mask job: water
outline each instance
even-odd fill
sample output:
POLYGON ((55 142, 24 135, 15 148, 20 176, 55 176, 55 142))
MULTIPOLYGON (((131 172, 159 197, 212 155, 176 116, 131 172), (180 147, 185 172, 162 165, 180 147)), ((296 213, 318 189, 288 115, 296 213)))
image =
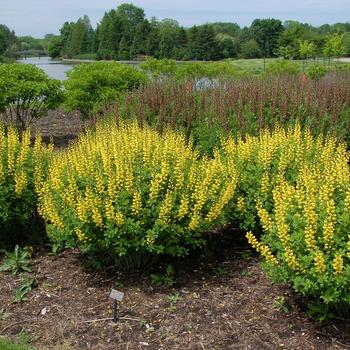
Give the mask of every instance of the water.
POLYGON ((67 78, 66 73, 72 69, 73 65, 74 64, 62 63, 63 62, 57 60, 53 60, 49 57, 39 57, 41 58, 33 57, 29 57, 31 58, 21 59, 17 61, 26 64, 33 64, 38 67, 42 69, 49 77, 61 80, 66 80, 67 78))

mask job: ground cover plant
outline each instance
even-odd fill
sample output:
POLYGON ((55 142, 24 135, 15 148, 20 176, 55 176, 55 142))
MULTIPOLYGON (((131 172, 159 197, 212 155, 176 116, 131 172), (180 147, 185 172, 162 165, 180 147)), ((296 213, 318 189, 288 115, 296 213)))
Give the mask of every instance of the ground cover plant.
POLYGON ((118 126, 115 122, 97 126, 96 133, 89 132, 82 137, 64 153, 57 154, 50 167, 47 180, 43 182, 40 194, 40 212, 47 222, 48 235, 56 246, 80 247, 83 252, 96 255, 107 254, 117 263, 124 264, 126 268, 138 268, 148 264, 153 259, 160 255, 185 256, 191 248, 201 247, 205 242, 203 232, 222 222, 225 214, 224 208, 233 196, 236 184, 235 170, 231 161, 227 164, 230 174, 222 171, 222 165, 219 158, 210 159, 200 158, 198 152, 186 141, 183 135, 169 131, 162 135, 146 127, 142 129, 135 124, 122 124, 118 126))

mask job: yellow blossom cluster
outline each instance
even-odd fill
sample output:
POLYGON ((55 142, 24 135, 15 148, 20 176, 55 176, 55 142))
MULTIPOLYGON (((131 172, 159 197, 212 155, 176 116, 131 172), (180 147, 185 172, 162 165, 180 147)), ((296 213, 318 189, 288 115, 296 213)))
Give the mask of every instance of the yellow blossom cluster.
MULTIPOLYGON (((83 135, 64 152, 58 153, 51 163, 46 180, 40 190, 40 212, 47 222, 54 226, 50 231, 52 240, 69 240, 72 226, 78 241, 82 243, 86 242, 82 232, 89 237, 89 244, 93 244, 96 236, 96 242, 102 238, 108 240, 113 236, 118 237, 124 233, 124 240, 131 239, 132 235, 137 235, 141 245, 154 246, 158 235, 157 230, 175 230, 174 234, 181 243, 179 236, 183 235, 184 239, 194 232, 205 229, 221 218, 226 205, 232 200, 238 179, 233 161, 225 162, 218 152, 212 159, 200 157, 198 153, 182 134, 168 131, 161 134, 147 127, 140 128, 136 123, 123 123, 110 122, 98 124, 95 132, 88 131, 83 135)), ((172 242, 170 235, 167 239, 172 242)))

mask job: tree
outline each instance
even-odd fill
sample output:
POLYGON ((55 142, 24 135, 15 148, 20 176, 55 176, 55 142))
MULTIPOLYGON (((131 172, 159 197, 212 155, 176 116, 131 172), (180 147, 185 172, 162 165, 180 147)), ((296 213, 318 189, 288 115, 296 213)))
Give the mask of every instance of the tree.
POLYGON ((219 46, 220 52, 223 58, 231 58, 236 57, 238 56, 239 48, 239 47, 235 41, 230 37, 225 37, 219 42, 219 46))
POLYGON ((159 24, 155 18, 154 17, 151 19, 150 26, 150 30, 147 36, 147 38, 145 43, 145 47, 146 55, 152 56, 155 57, 159 57, 159 45, 160 37, 159 28, 159 24))
POLYGON ((7 121, 14 124, 17 127, 22 130, 26 129, 34 120, 45 115, 51 109, 57 108, 63 100, 63 93, 61 87, 61 83, 57 80, 49 78, 42 70, 33 65, 25 64, 0 64, 0 110, 7 121))
POLYGON ((60 36, 56 36, 51 39, 48 49, 49 55, 51 58, 55 58, 60 57, 63 50, 63 44, 62 39, 60 36))
POLYGON ((262 53, 260 48, 257 42, 253 39, 250 40, 242 44, 240 48, 241 56, 244 58, 254 58, 261 57, 262 53))
POLYGON ((119 44, 122 36, 122 32, 123 26, 122 21, 117 15, 116 10, 112 10, 105 14, 99 26, 97 35, 98 39, 98 54, 100 58, 107 59, 112 59, 118 57, 119 44))
POLYGON ((136 88, 147 81, 147 76, 139 70, 129 65, 112 62, 101 61, 93 63, 76 65, 68 74, 68 79, 64 83, 66 96, 65 103, 65 108, 70 111, 73 110, 79 110, 84 118, 92 117, 93 113, 102 113, 104 107, 113 103, 120 94, 126 91, 136 88))
POLYGON ((274 55, 274 53, 278 46, 278 40, 281 33, 283 32, 284 28, 280 20, 274 19, 255 19, 252 23, 250 30, 255 40, 258 44, 263 55, 267 57, 270 57, 274 55))
POLYGON ((16 43, 16 36, 14 32, 12 31, 5 25, 0 24, 0 55, 2 55, 9 51, 12 45, 16 43))
POLYGON ((170 19, 163 19, 159 24, 159 36, 160 40, 159 45, 159 54, 160 58, 173 58, 175 55, 175 51, 177 44, 177 39, 180 31, 180 27, 178 22, 174 20, 170 19))
POLYGON ((123 36, 119 44, 119 48, 118 57, 120 60, 129 60, 130 58, 130 49, 128 43, 127 45, 127 41, 124 36, 123 36))
POLYGON ((327 41, 324 47, 323 52, 326 57, 337 57, 339 60, 339 57, 345 54, 346 50, 345 46, 343 42, 344 34, 335 33, 335 34, 329 36, 327 41))

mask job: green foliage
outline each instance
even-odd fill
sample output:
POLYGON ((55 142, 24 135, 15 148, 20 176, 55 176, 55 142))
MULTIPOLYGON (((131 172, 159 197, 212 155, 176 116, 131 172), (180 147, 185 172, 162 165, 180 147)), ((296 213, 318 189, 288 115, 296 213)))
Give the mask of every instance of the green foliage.
POLYGON ((263 56, 268 57, 273 56, 276 49, 278 45, 278 40, 281 33, 283 32, 284 28, 280 20, 271 18, 273 19, 255 19, 252 23, 250 28, 253 38, 258 44, 263 56))
POLYGON ((327 40, 323 49, 323 54, 327 57, 339 57, 345 54, 346 50, 346 49, 343 42, 344 34, 335 33, 335 34, 329 36, 327 40))
POLYGON ((315 57, 317 49, 315 44, 306 40, 304 41, 300 41, 299 45, 299 49, 300 57, 306 59, 310 58, 311 57, 315 57))
POLYGON ((244 58, 253 58, 260 57, 262 56, 262 52, 260 48, 258 43, 253 39, 251 39, 241 44, 240 53, 241 51, 241 56, 244 58))
POLYGON ((168 310, 171 312, 175 312, 177 308, 177 303, 183 299, 178 292, 174 294, 170 295, 166 297, 168 304, 169 302, 168 310))
POLYGON ((278 76, 285 75, 296 75, 300 73, 300 69, 299 65, 290 61, 286 60, 279 60, 273 62, 267 65, 266 72, 269 75, 274 75, 278 76))
POLYGON ((168 265, 164 274, 152 274, 150 275, 151 283, 155 285, 156 286, 161 286, 163 285, 167 287, 172 287, 175 283, 174 274, 174 270, 172 266, 173 265, 168 265))
POLYGON ((13 48, 14 44, 15 46, 16 38, 15 33, 9 29, 6 25, 0 24, 0 56, 6 54, 8 55, 13 48))
POLYGON ((277 299, 273 302, 272 307, 275 309, 285 312, 285 313, 289 311, 287 304, 286 306, 286 301, 284 296, 279 296, 281 297, 275 298, 277 299))
POLYGON ((33 278, 27 275, 23 275, 22 278, 21 284, 15 290, 15 301, 16 303, 20 303, 26 301, 28 301, 27 294, 32 290, 35 280, 35 278, 33 278))
POLYGON ((13 253, 6 252, 6 254, 2 264, 0 267, 0 272, 10 272, 14 275, 16 275, 21 272, 31 272, 31 270, 29 266, 31 254, 30 248, 26 247, 22 249, 17 245, 16 245, 13 253))
POLYGON ((89 64, 81 64, 74 67, 68 74, 68 79, 64 83, 66 96, 65 103, 66 110, 79 110, 86 119, 94 114, 100 113, 120 96, 120 94, 138 87, 147 81, 146 75, 142 72, 128 65, 111 62, 97 62, 89 64))
POLYGON ((143 70, 154 79, 161 79, 173 76, 177 70, 176 60, 166 59, 162 59, 160 60, 152 58, 146 58, 148 59, 139 66, 143 70))
POLYGON ((33 348, 27 345, 19 344, 11 342, 1 337, 0 338, 0 348, 3 350, 34 350, 33 348))
POLYGON ((307 69, 306 74, 310 79, 315 80, 321 79, 323 77, 328 73, 328 70, 326 66, 325 65, 315 64, 311 64, 307 69))
POLYGON ((12 123, 21 130, 28 128, 34 120, 47 114, 49 109, 53 109, 59 106, 63 99, 63 93, 61 87, 61 83, 57 80, 49 78, 42 70, 33 65, 25 64, 0 64, 0 110, 8 122, 12 123))

